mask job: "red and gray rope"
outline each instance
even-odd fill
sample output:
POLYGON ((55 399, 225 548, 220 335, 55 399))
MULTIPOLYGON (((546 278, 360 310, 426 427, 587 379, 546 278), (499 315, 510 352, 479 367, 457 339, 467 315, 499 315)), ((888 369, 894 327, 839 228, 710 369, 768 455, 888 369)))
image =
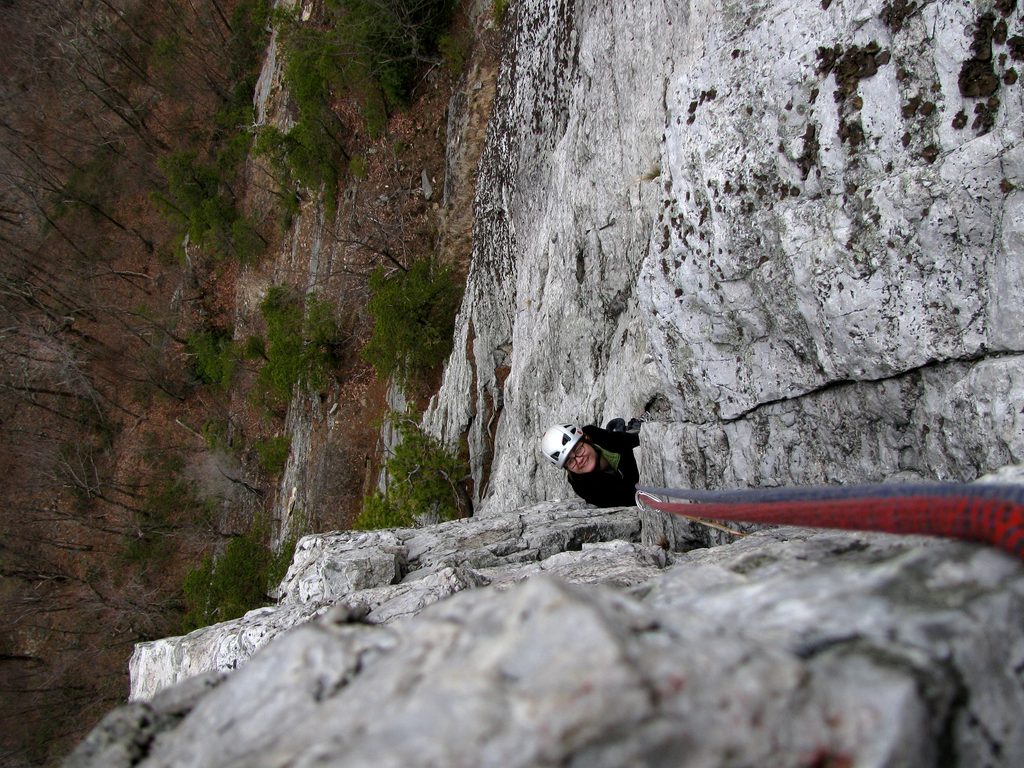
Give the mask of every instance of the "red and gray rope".
POLYGON ((721 491, 684 490, 646 487, 638 487, 638 500, 652 508, 685 516, 734 521, 942 536, 990 544, 1024 559, 1024 485, 942 483, 899 485, 893 484, 799 487, 721 491), (665 501, 658 496, 689 501, 665 501))

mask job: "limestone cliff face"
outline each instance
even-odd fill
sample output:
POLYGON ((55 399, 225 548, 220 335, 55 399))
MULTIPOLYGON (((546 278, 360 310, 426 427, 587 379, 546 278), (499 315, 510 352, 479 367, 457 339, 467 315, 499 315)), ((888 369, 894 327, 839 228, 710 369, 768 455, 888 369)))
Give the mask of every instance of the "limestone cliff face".
POLYGON ((612 10, 606 2, 518 2, 478 189, 475 256, 453 361, 427 423, 453 441, 467 431, 482 512, 569 492, 560 475, 538 464, 535 439, 551 421, 600 421, 635 414, 656 394, 666 403, 644 441, 644 473, 653 483, 736 486, 917 477, 968 479, 1024 456, 1021 299, 1024 222, 1020 17, 1015 3, 787 2, 632 2, 612 10))
POLYGON ((977 546, 919 538, 777 529, 734 539, 628 509, 594 510, 573 498, 560 472, 539 463, 535 440, 552 421, 602 421, 653 406, 639 449, 643 478, 655 484, 722 487, 930 478, 971 480, 1005 465, 1023 464, 1024 159, 1019 68, 1024 65, 1024 27, 1015 1, 787 0, 669 3, 640 0, 516 0, 510 6, 501 72, 478 179, 472 264, 453 354, 424 423, 449 442, 468 441, 478 513, 473 519, 417 529, 303 538, 277 605, 190 635, 138 646, 132 664, 133 704, 112 713, 68 762, 89 766, 490 765, 905 765, 1018 766, 1023 762, 1024 567, 1006 555, 977 546))
POLYGON ((452 441, 467 433, 480 512, 509 510, 523 501, 563 495, 567 488, 560 474, 537 466, 535 440, 551 422, 566 420, 587 422, 637 412, 662 386, 648 353, 647 321, 637 295, 638 279, 647 253, 660 198, 659 186, 649 178, 659 168, 667 89, 675 59, 690 50, 689 8, 654 2, 619 3, 515 2, 510 7, 504 62, 478 180, 473 259, 463 310, 458 320, 455 348, 441 391, 425 422, 452 441))

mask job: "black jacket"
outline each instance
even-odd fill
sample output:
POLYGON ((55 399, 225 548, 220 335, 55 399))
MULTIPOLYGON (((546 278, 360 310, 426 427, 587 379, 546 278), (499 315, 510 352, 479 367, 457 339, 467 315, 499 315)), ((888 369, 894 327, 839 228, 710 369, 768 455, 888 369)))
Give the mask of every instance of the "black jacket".
POLYGON ((582 428, 583 432, 595 444, 607 451, 619 454, 621 457, 617 471, 602 472, 599 468, 587 474, 577 474, 567 472, 569 482, 575 492, 586 501, 599 507, 628 506, 635 506, 635 487, 639 479, 639 472, 632 450, 639 445, 639 434, 631 432, 612 432, 593 425, 587 425, 582 428))

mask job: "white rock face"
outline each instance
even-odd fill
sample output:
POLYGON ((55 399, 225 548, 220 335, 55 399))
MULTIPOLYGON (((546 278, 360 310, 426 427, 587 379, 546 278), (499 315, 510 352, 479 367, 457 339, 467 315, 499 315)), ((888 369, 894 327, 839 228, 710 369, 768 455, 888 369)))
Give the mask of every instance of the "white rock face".
POLYGON ((561 474, 537 462, 536 438, 554 420, 594 422, 636 414, 656 394, 667 404, 657 414, 665 429, 644 432, 642 471, 648 481, 710 486, 924 477, 967 480, 1022 457, 1022 245, 1024 228, 1020 13, 1015 3, 755 0, 749 3, 664 3, 518 2, 478 190, 475 256, 452 361, 426 424, 452 442, 467 436, 481 513, 567 492, 561 474))
POLYGON ((1019 464, 1024 453, 1024 416, 1018 406, 1024 391, 1024 372, 1018 357, 998 357, 973 363, 953 363, 929 367, 879 382, 854 382, 765 405, 741 420, 699 424, 683 422, 647 424, 642 438, 661 450, 645 452, 643 474, 652 484, 676 487, 745 487, 920 479, 969 480, 1005 464, 1019 464))
POLYGON ((175 684, 204 673, 233 671, 259 649, 280 633, 316 616, 318 610, 304 610, 302 606, 284 606, 258 609, 239 619, 198 629, 186 636, 166 638, 150 642, 137 643, 129 663, 131 683, 130 700, 150 699, 159 692, 175 684))
POLYGON ((487 499, 477 513, 512 509, 524 502, 572 493, 559 473, 537 466, 535 444, 543 430, 557 420, 593 421, 640 412, 647 398, 662 387, 653 366, 644 362, 648 344, 635 288, 659 205, 659 188, 644 176, 658 167, 665 116, 664 100, 674 59, 689 50, 688 9, 656 3, 565 2, 519 2, 511 6, 506 53, 477 184, 474 252, 463 310, 458 319, 454 354, 447 368, 441 394, 426 417, 426 425, 453 442, 466 433, 472 459, 477 500, 487 499))
MULTIPOLYGON (((736 419, 762 403, 800 396, 837 381, 878 380, 954 360, 1021 352, 1024 326, 1015 319, 1020 288, 1021 193, 1014 188, 1024 171, 1024 148, 1020 147, 1021 88, 997 83, 992 125, 953 127, 957 114, 972 115, 981 100, 963 95, 958 82, 964 62, 972 59, 972 34, 985 14, 1014 27, 1016 13, 1004 19, 992 3, 932 3, 897 22, 885 12, 893 3, 833 3, 828 10, 809 11, 806 3, 772 2, 707 13, 706 52, 675 81, 669 95, 663 173, 663 207, 641 279, 643 301, 654 313, 653 342, 676 388, 669 391, 678 412, 689 420, 736 419)), ((993 44, 989 70, 999 77, 1015 67, 1005 44, 993 44)))
POLYGON ((421 609, 464 589, 513 583, 544 572, 578 583, 605 583, 620 586, 635 586, 669 563, 661 547, 640 545, 640 523, 636 508, 597 511, 572 501, 544 503, 518 512, 427 527, 362 533, 354 532, 313 535, 300 540, 291 566, 279 589, 279 605, 249 612, 244 617, 203 628, 184 636, 137 644, 130 663, 131 700, 149 699, 171 685, 206 672, 231 672, 246 662, 251 655, 281 633, 330 611, 331 621, 343 616, 383 625, 418 613, 421 609))
MULTIPOLYGON (((272 766, 554 766, 899 765, 1018 766, 1024 758, 1024 683, 1017 672, 1024 663, 1024 566, 1005 554, 973 545, 911 537, 779 529, 754 534, 736 543, 676 556, 674 565, 651 563, 643 583, 628 590, 576 585, 548 576, 461 592, 403 621, 382 625, 364 624, 350 612, 335 612, 278 637, 229 678, 195 678, 110 714, 66 763, 69 768, 272 766)), ((622 543, 593 547, 612 551, 635 546, 622 543)))

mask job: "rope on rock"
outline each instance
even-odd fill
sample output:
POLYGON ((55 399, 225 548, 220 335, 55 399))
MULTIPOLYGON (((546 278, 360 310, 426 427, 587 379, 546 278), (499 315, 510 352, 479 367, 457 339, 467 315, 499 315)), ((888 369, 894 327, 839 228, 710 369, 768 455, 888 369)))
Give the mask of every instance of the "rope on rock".
POLYGON ((717 491, 689 490, 643 487, 637 488, 637 501, 643 505, 682 516, 746 522, 941 536, 993 545, 1024 560, 1024 485, 938 483, 934 484, 826 486, 717 491), (672 502, 658 497, 686 500, 672 502))

